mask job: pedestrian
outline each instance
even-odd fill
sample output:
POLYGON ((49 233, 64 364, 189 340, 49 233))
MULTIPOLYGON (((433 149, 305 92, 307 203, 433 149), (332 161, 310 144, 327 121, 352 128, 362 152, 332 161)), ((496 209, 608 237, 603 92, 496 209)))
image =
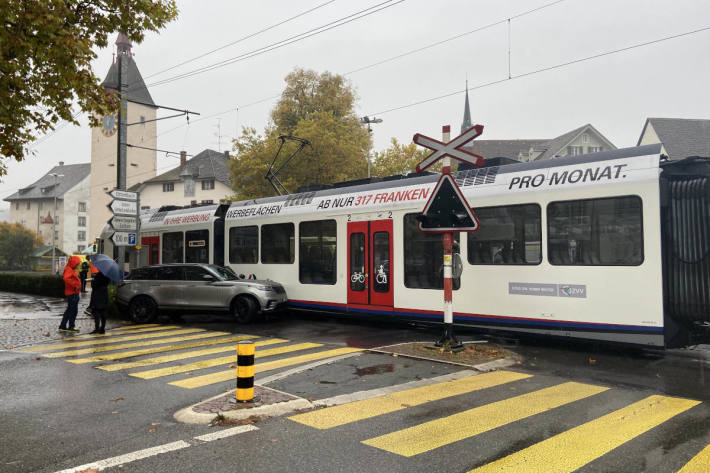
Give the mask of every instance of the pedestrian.
POLYGON ((108 286, 111 280, 98 271, 92 278, 92 291, 90 301, 91 312, 95 320, 95 328, 90 334, 105 334, 106 314, 108 306, 108 286))
POLYGON ((90 268, 89 263, 85 260, 83 260, 80 266, 80 271, 79 275, 81 282, 81 293, 86 293, 86 282, 88 274, 90 268))
POLYGON ((81 260, 78 256, 72 255, 66 265, 63 272, 63 277, 65 288, 64 292, 67 299, 67 307, 64 313, 59 327, 59 331, 66 332, 79 332, 79 329, 75 328, 75 321, 78 310, 79 295, 81 288, 81 283, 78 276, 75 271, 81 260))

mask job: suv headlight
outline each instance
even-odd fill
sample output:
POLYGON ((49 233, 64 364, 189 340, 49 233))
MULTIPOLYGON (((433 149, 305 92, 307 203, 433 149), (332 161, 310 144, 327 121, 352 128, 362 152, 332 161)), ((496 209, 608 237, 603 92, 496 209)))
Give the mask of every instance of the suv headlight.
POLYGON ((268 292, 266 291, 272 291, 274 290, 272 286, 255 284, 251 286, 257 290, 268 292))

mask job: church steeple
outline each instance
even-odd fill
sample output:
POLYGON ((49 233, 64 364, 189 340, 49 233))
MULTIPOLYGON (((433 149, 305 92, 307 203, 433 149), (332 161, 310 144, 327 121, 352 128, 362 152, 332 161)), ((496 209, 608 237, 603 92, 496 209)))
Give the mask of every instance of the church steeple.
POLYGON ((465 104, 463 120, 461 127, 461 133, 471 128, 472 124, 470 110, 468 92, 468 84, 466 80, 465 104))
POLYGON ((129 38, 123 33, 119 33, 117 39, 115 43, 117 47, 117 53, 119 54, 126 53, 130 57, 132 57, 132 53, 131 48, 132 48, 132 44, 129 38))

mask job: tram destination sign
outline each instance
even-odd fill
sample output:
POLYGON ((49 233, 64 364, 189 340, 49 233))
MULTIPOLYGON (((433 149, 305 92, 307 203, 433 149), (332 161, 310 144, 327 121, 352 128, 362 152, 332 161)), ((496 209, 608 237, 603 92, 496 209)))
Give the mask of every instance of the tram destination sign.
POLYGON ((138 223, 138 218, 134 216, 114 216, 110 219, 109 223, 113 230, 118 231, 123 231, 136 232, 138 223))
POLYGON ((133 201, 137 201, 138 197, 138 192, 133 192, 115 189, 107 193, 115 199, 133 201))
POLYGON ((138 213, 138 205, 136 201, 113 200, 108 206, 114 215, 132 216, 136 216, 138 213))

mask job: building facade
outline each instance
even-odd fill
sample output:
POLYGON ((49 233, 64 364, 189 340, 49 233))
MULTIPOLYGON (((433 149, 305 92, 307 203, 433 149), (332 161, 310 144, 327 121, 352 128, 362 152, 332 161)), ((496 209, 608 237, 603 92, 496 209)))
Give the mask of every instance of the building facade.
POLYGON ((69 254, 82 251, 94 241, 89 235, 90 221, 90 163, 66 165, 61 162, 37 181, 4 199, 10 203, 10 222, 19 223, 38 234, 46 246, 54 245, 65 253, 69 254))
POLYGON ((660 143, 662 144, 662 153, 672 160, 678 160, 693 156, 710 157, 710 120, 704 119, 649 118, 645 123, 638 141, 637 146, 660 143))
MULTIPOLYGON (((157 164, 157 154, 151 149, 155 148, 157 138, 156 117, 156 107, 139 71, 131 51, 131 43, 125 35, 119 34, 116 44, 118 54, 122 54, 127 64, 129 90, 127 94, 127 154, 126 185, 129 187, 155 176, 157 164)), ((90 193, 92 202, 90 236, 91 240, 98 237, 112 214, 107 207, 112 198, 106 193, 117 187, 117 122, 115 114, 102 117, 100 126, 92 128, 91 139, 91 176, 90 193)), ((109 93, 116 93, 119 87, 117 63, 115 60, 102 84, 109 93)))

